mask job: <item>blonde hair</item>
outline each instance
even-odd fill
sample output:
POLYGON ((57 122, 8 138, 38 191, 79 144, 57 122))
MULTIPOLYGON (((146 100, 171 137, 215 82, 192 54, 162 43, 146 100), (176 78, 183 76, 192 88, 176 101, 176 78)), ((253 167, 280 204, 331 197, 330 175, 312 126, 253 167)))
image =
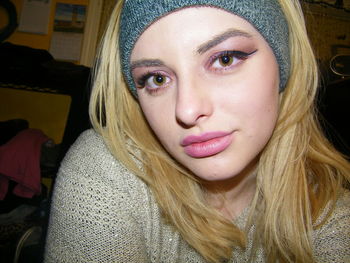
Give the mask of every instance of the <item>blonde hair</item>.
MULTIPOLYGON (((257 172, 257 190, 252 203, 248 226, 254 220, 257 231, 254 240, 253 252, 261 245, 266 253, 268 262, 313 262, 313 254, 310 234, 315 226, 315 221, 329 202, 333 205, 341 191, 343 185, 348 181, 349 164, 341 155, 337 153, 321 133, 314 113, 314 99, 318 82, 316 62, 307 36, 301 9, 297 0, 279 0, 289 24, 290 36, 291 72, 287 87, 280 97, 280 113, 278 123, 271 139, 261 154, 257 172)), ((165 151, 148 125, 137 102, 132 96, 126 85, 121 72, 118 46, 119 22, 123 1, 118 1, 112 15, 100 49, 95 69, 95 78, 90 103, 90 117, 95 130, 101 134, 114 156, 149 185, 167 221, 175 226, 184 239, 208 261, 215 262, 230 258, 234 246, 246 247, 246 233, 240 230, 217 211, 206 204, 202 185, 186 169, 180 165, 165 151), (143 171, 138 165, 135 158, 143 163, 143 171)))

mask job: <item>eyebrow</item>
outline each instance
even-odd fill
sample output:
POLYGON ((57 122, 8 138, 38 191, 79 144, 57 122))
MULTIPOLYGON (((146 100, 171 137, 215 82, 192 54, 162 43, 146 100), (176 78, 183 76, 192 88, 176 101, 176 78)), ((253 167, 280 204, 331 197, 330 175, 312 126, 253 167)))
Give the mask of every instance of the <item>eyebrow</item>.
POLYGON ((254 37, 250 34, 246 32, 236 29, 230 29, 216 36, 212 39, 200 45, 197 50, 197 53, 202 54, 204 53, 213 47, 228 39, 232 37, 241 37, 250 38, 254 37))
POLYGON ((133 70, 138 67, 149 67, 160 66, 164 66, 165 64, 164 62, 158 59, 139 59, 141 60, 137 60, 131 63, 131 70, 133 70))
MULTIPOLYGON (((242 36, 240 37, 252 38, 252 35, 246 32, 240 30, 234 29, 230 29, 216 36, 212 39, 200 45, 197 50, 197 53, 202 54, 213 47, 228 39, 229 38, 242 36)), ((131 71, 139 67, 150 67, 165 66, 164 62, 158 59, 142 59, 131 62, 131 66, 130 67, 131 71)))

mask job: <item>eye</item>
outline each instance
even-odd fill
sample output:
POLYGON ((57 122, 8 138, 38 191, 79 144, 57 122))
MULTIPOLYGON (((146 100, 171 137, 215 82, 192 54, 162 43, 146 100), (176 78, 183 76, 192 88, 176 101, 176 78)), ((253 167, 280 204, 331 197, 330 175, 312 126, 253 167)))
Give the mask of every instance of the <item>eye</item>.
POLYGON ((216 66, 217 62, 218 64, 219 62, 220 66, 225 67, 232 65, 235 60, 237 60, 232 56, 228 55, 224 55, 220 57, 219 57, 216 62, 215 61, 213 65, 216 66))
POLYGON ((246 59, 252 54, 257 51, 256 50, 254 51, 249 53, 238 51, 225 51, 220 53, 213 56, 211 66, 216 70, 230 68, 241 62, 241 61, 246 59))
POLYGON ((170 82, 170 78, 166 76, 159 74, 154 74, 156 75, 152 75, 147 78, 144 84, 144 87, 148 89, 156 89, 160 88, 164 86, 170 82))
MULTIPOLYGON (((155 75, 151 77, 150 78, 153 83, 151 83, 157 86, 161 86, 165 84, 167 80, 165 76, 159 75, 155 75)), ((146 81, 148 82, 151 80, 146 81)))
POLYGON ((171 80, 170 77, 167 76, 161 73, 154 73, 150 72, 142 76, 137 80, 137 84, 138 84, 140 88, 146 88, 147 91, 152 92, 158 91, 161 89, 165 88, 169 84, 171 80))

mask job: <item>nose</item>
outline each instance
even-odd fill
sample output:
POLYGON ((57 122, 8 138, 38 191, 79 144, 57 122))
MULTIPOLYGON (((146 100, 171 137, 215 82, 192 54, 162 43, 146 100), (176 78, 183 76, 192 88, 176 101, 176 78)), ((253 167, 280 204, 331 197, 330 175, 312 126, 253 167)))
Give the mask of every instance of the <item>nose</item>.
POLYGON ((201 82, 200 78, 192 77, 178 81, 175 113, 177 122, 182 126, 188 128, 193 127, 207 118, 212 114, 213 108, 209 90, 205 83, 201 82))

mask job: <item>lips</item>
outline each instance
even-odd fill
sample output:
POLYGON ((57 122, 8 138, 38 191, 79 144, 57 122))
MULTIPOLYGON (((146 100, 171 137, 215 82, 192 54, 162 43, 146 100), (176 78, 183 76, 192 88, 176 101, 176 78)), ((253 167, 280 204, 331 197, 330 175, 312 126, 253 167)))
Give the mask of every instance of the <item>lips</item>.
POLYGON ((219 153, 223 151, 231 144, 232 140, 232 133, 224 132, 211 132, 209 133, 205 133, 199 136, 195 136, 193 135, 185 137, 181 143, 184 148, 185 153, 190 156, 196 158, 202 158, 211 156, 219 153))

